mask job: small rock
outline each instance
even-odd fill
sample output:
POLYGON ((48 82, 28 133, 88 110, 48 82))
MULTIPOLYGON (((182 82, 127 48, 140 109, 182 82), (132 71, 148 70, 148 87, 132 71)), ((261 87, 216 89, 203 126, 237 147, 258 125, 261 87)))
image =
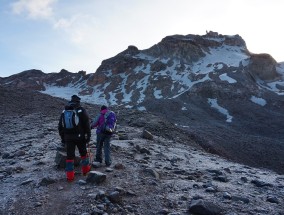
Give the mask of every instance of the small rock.
POLYGON ((153 135, 148 131, 145 129, 144 129, 142 134, 142 138, 152 140, 154 139, 153 135))
POLYGON ((101 190, 99 190, 98 193, 95 194, 95 199, 98 199, 96 200, 100 199, 104 199, 106 196, 106 195, 105 191, 101 190))
POLYGON ((132 196, 136 196, 135 192, 131 190, 128 190, 126 193, 127 195, 132 196))
POLYGON ((92 167, 97 168, 99 168, 103 165, 99 162, 94 161, 92 164, 92 167))
POLYGON ((50 184, 52 184, 56 182, 56 180, 48 177, 44 178, 43 178, 39 184, 41 186, 46 186, 50 184))
POLYGON ((34 164, 36 165, 45 165, 45 162, 43 161, 39 161, 34 164))
POLYGON ((213 203, 205 201, 201 199, 197 199, 199 200, 192 200, 192 201, 189 207, 189 212, 190 212, 197 215, 217 215, 221 214, 222 210, 219 206, 213 203))
POLYGON ((230 174, 232 173, 230 169, 228 168, 224 168, 224 172, 225 171, 230 174))
POLYGON ((34 181, 32 179, 28 179, 24 181, 20 184, 23 185, 25 185, 30 183, 34 181))
POLYGON ((43 205, 42 204, 41 202, 36 202, 35 205, 35 207, 39 207, 43 205))
POLYGON ((2 159, 6 159, 10 157, 10 154, 8 153, 3 153, 2 158, 2 159))
POLYGON ((145 148, 142 148, 139 150, 141 154, 146 154, 150 155, 151 154, 149 150, 145 148))
POLYGON ((241 181, 243 181, 245 183, 249 182, 248 181, 247 177, 241 177, 241 181))
POLYGON ((96 207, 100 210, 105 210, 105 205, 103 204, 98 204, 96 207))
POLYGON ((63 190, 64 188, 61 186, 60 186, 56 189, 59 191, 63 190))
POLYGON ((129 140, 129 136, 126 134, 118 134, 118 139, 121 140, 129 140))
POLYGON ((27 153, 23 150, 20 150, 16 152, 15 155, 15 156, 19 157, 25 155, 27 153))
POLYGON ((86 182, 90 183, 94 183, 99 184, 105 181, 106 179, 106 175, 103 173, 96 171, 90 171, 87 177, 86 182))
POLYGON ((227 193, 229 192, 224 192, 223 195, 224 198, 227 199, 231 199, 232 198, 231 194, 227 193))
POLYGON ((232 196, 231 200, 232 198, 232 201, 240 201, 247 204, 251 201, 248 199, 249 198, 238 196, 232 196))
POLYGON ((86 185, 88 183, 84 180, 80 179, 77 183, 80 185, 86 185))
POLYGON ((279 204, 279 200, 275 197, 273 196, 268 196, 267 199, 268 202, 273 203, 279 204))
POLYGON ((94 209, 93 210, 91 214, 92 215, 103 215, 104 213, 104 211, 100 210, 96 208, 94 209))
POLYGON ((113 172, 113 169, 111 168, 106 168, 106 170, 104 171, 109 172, 113 172))
POLYGON ((121 200, 121 194, 117 191, 113 191, 115 192, 112 192, 107 196, 112 203, 119 203, 121 200))
POLYGON ((123 164, 119 163, 118 163, 114 165, 114 168, 119 170, 124 169, 125 169, 125 166, 123 164))
POLYGON ((271 186, 269 187, 273 186, 273 185, 266 182, 261 181, 256 179, 257 180, 252 180, 251 183, 252 183, 256 186, 258 187, 271 186))
POLYGON ((213 177, 213 179, 221 182, 228 182, 229 181, 227 177, 225 175, 221 175, 219 176, 213 177))
POLYGON ((213 187, 209 187, 204 190, 207 192, 216 192, 216 189, 213 187))
POLYGON ((207 171, 216 175, 223 175, 223 172, 220 170, 216 170, 212 169, 214 170, 208 169, 207 171))
POLYGON ((143 171, 150 173, 150 176, 151 174, 154 178, 159 179, 160 179, 160 175, 159 174, 156 170, 149 168, 148 168, 143 171))

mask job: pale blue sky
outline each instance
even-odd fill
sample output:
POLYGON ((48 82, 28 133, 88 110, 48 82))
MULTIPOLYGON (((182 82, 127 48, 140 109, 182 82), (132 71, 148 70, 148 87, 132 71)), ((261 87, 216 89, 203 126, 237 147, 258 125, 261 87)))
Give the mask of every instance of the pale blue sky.
POLYGON ((284 0, 278 0, 140 0, 4 0, 0 0, 0 77, 4 77, 30 69, 39 69, 46 73, 57 72, 64 68, 71 72, 77 72, 84 69, 88 73, 94 73, 103 60, 112 57, 125 49, 130 45, 134 45, 141 49, 146 49, 159 42, 166 36, 177 34, 195 34, 204 35, 208 29, 224 35, 232 35, 239 34, 246 42, 248 49, 254 53, 269 53, 279 62, 284 61, 284 29, 283 25, 284 15, 284 0))

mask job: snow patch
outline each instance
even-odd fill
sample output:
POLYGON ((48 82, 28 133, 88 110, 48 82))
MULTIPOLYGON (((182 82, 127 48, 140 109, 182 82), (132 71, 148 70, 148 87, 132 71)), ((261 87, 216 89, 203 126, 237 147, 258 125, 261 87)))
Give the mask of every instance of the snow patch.
POLYGON ((117 101, 118 101, 116 97, 116 93, 110 92, 109 93, 109 97, 110 95, 109 101, 110 105, 118 105, 117 101))
POLYGON ((49 85, 45 84, 44 83, 45 91, 39 91, 42 93, 50 95, 56 97, 63 98, 69 100, 70 100, 71 96, 75 94, 78 95, 80 91, 79 89, 75 88, 69 84, 67 87, 61 87, 53 85, 49 85))
POLYGON ((209 53, 199 61, 192 67, 192 71, 195 73, 207 74, 208 73, 213 72, 215 68, 214 65, 216 65, 216 62, 223 62, 221 63, 228 65, 226 66, 231 66, 238 67, 240 62, 242 62, 248 58, 248 57, 243 51, 245 50, 243 49, 244 48, 225 45, 221 46, 223 47, 214 48, 210 48, 209 53), (212 65, 210 66, 207 65, 212 65))
POLYGON ((138 104, 142 102, 143 102, 144 98, 145 100, 146 95, 144 93, 147 88, 148 84, 148 81, 150 76, 148 75, 146 75, 146 76, 137 82, 137 89, 143 88, 140 91, 140 97, 137 102, 138 104))
POLYGON ((207 40, 212 40, 213 41, 220 42, 220 43, 226 40, 224 39, 226 38, 218 38, 210 37, 206 37, 207 40))
POLYGON ((226 115, 227 119, 226 122, 232 122, 233 117, 229 114, 228 110, 218 105, 217 99, 214 99, 208 98, 208 103, 212 108, 216 109, 221 113, 225 115, 226 115))
POLYGON ((160 99, 163 98, 162 93, 161 95, 161 90, 157 90, 156 86, 154 89, 154 95, 156 99, 160 99))
POLYGON ((282 80, 278 81, 276 81, 268 83, 267 82, 267 86, 263 85, 262 86, 267 89, 274 92, 279 95, 284 95, 284 81, 282 80), (277 85, 283 87, 283 89, 279 89, 277 86, 277 85))
POLYGON ((140 59, 152 61, 156 59, 155 58, 149 55, 142 53, 140 53, 132 57, 135 58, 139 58, 140 59))
POLYGON ((234 83, 238 82, 234 79, 228 76, 227 73, 223 73, 225 74, 222 74, 219 76, 220 80, 225 81, 227 81, 229 83, 234 83))
POLYGON ((146 111, 146 108, 143 106, 139 106, 137 109, 140 111, 146 111))
POLYGON ((254 96, 252 96, 250 100, 255 103, 262 106, 265 106, 267 103, 265 99, 256 97, 254 96))
POLYGON ((122 77, 121 87, 120 91, 123 93, 123 97, 121 101, 125 103, 127 103, 131 102, 131 98, 133 93, 133 90, 132 90, 128 93, 126 92, 126 88, 125 88, 127 84, 127 80, 129 75, 128 76, 124 73, 122 74, 120 74, 121 79, 122 77))

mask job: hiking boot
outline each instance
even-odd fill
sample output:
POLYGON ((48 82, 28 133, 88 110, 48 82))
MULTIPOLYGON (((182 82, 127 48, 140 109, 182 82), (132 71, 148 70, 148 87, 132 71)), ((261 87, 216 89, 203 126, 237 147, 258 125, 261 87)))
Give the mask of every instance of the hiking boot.
POLYGON ((74 167, 74 160, 66 160, 66 169, 65 167, 66 173, 67 181, 70 182, 74 180, 74 174, 75 176, 74 167))
POLYGON ((66 171, 67 181, 70 182, 74 181, 74 177, 75 173, 74 171, 68 171, 67 173, 66 171))
POLYGON ((92 166, 88 165, 86 166, 82 166, 82 172, 85 177, 89 171, 90 173, 91 167, 92 166))
POLYGON ((106 163, 107 168, 108 167, 111 166, 111 163, 106 163))

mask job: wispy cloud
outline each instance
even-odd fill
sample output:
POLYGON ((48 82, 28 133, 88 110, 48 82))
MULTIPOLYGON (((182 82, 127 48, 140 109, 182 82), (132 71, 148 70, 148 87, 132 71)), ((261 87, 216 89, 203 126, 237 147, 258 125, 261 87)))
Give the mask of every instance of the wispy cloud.
POLYGON ((84 44, 84 43, 92 41, 92 37, 94 37, 95 32, 99 29, 98 22, 94 17, 90 15, 77 14, 69 18, 61 18, 55 21, 53 25, 54 29, 62 31, 66 33, 71 41, 76 44, 84 44))
POLYGON ((52 5, 58 0, 19 0, 13 3, 12 4, 12 9, 13 13, 18 14, 27 14, 27 17, 33 19, 37 19, 39 18, 44 19, 48 19, 52 17, 53 15, 53 10, 52 5))

